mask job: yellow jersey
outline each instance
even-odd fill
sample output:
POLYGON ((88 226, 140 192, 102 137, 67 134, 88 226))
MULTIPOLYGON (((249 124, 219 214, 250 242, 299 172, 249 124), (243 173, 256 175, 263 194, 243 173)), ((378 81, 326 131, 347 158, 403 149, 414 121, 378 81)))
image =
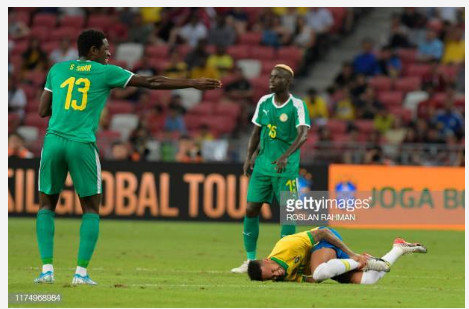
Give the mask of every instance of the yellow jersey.
POLYGON ((284 237, 278 241, 270 254, 268 258, 279 264, 285 271, 285 275, 282 281, 290 281, 303 282, 303 275, 311 275, 309 264, 310 264, 311 251, 317 243, 316 244, 311 231, 318 229, 318 227, 309 231, 302 232, 284 237))

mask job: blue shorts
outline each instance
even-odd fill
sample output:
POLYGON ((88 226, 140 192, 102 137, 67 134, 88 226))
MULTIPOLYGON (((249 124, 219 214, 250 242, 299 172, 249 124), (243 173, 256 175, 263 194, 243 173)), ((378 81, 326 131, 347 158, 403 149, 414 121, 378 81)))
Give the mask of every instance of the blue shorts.
MULTIPOLYGON (((344 252, 335 246, 323 240, 322 240, 313 248, 311 252, 313 252, 322 248, 330 248, 335 250, 338 259, 346 259, 350 258, 349 255, 344 252)), ((328 229, 336 236, 341 240, 342 240, 342 238, 340 234, 338 232, 331 228, 327 227, 321 227, 318 229, 322 229, 326 228, 328 229)))

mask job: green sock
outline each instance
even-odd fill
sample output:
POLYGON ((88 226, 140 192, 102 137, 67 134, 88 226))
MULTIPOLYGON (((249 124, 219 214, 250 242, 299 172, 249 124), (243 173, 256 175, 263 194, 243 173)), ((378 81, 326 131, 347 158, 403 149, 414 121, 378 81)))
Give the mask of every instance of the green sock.
POLYGON ((45 209, 41 209, 37 214, 36 226, 37 240, 40 254, 43 265, 46 264, 53 264, 53 251, 54 233, 55 229, 54 222, 55 213, 53 211, 45 209))
POLYGON ((282 225, 281 228, 281 233, 280 237, 282 238, 286 236, 291 235, 296 233, 296 226, 294 225, 282 225))
POLYGON ((80 229, 80 242, 78 254, 78 266, 85 268, 87 268, 94 251, 98 239, 99 231, 99 215, 94 213, 85 213, 82 217, 82 223, 80 229))
POLYGON ((256 253, 257 241, 259 233, 259 216, 253 217, 249 217, 245 216, 244 221, 244 228, 243 233, 244 245, 247 255, 247 260, 256 260, 256 253))

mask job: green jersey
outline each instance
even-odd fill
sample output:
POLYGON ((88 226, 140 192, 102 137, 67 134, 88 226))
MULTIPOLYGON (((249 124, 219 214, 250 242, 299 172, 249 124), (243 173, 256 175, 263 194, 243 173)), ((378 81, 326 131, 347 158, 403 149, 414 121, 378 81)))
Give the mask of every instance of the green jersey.
POLYGON ((260 150, 255 162, 255 168, 258 173, 264 175, 284 177, 287 176, 297 177, 299 172, 300 154, 300 148, 289 156, 286 168, 284 172, 279 174, 276 170, 276 165, 271 163, 280 157, 291 145, 297 136, 297 126, 304 125, 310 128, 310 123, 309 114, 305 103, 301 100, 291 95, 287 102, 279 106, 274 103, 274 94, 269 94, 261 98, 258 103, 252 121, 256 125, 262 127, 260 139, 260 150))
POLYGON ((104 65, 100 63, 92 61, 73 60, 55 64, 49 71, 44 89, 48 91, 52 92, 52 113, 47 131, 47 133, 52 133, 74 141, 83 142, 96 142, 95 133, 98 127, 100 116, 112 88, 120 87, 124 89, 132 76, 134 74, 115 65, 104 65))

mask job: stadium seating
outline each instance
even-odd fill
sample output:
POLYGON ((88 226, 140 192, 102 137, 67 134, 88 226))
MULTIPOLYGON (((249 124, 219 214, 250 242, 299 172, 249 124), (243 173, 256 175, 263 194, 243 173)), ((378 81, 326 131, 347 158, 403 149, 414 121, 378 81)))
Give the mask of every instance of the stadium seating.
POLYGON ((33 21, 33 27, 38 26, 45 27, 50 29, 55 27, 57 23, 57 17, 55 14, 43 13, 39 13, 34 16, 33 21))
POLYGON ((85 23, 85 19, 84 16, 74 16, 66 15, 64 16, 63 16, 60 22, 60 25, 63 27, 71 27, 76 29, 80 29, 84 27, 85 23))

